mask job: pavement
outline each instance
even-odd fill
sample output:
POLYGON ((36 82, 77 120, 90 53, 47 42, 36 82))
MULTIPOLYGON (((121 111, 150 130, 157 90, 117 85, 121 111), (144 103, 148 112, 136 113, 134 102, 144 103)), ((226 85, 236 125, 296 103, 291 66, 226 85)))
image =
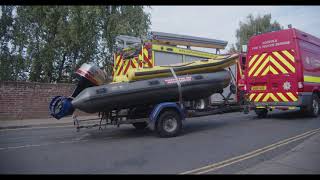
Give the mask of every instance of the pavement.
POLYGON ((261 163, 245 170, 241 171, 236 174, 320 174, 320 133, 314 135, 297 146, 291 150, 276 157, 270 160, 261 163))
MULTIPOLYGON (((56 126, 73 125, 73 120, 72 116, 68 116, 58 120, 54 118, 28 119, 16 120, 0 120, 0 129, 14 129, 21 128, 40 127, 56 126)), ((81 116, 81 119, 85 119, 98 118, 98 116, 97 115, 93 115, 91 116, 81 116)))
MULTIPOLYGON (((195 118, 188 120, 180 136, 173 138, 159 138, 149 131, 137 131, 130 125, 124 125, 118 128, 112 126, 100 131, 96 129, 84 129, 79 132, 74 130, 72 116, 57 120, 53 118, 0 121, 0 174, 30 173, 34 174, 51 173, 74 173, 132 174, 177 174, 224 161, 270 145, 283 140, 299 135, 308 131, 320 128, 320 119, 304 117, 298 113, 275 113, 264 119, 257 119, 254 113, 247 115, 238 112, 195 118)), ((255 157, 220 168, 208 173, 219 174, 320 174, 320 131, 317 133, 295 142, 280 147, 255 157)), ((81 119, 95 118, 98 116, 81 116, 81 119)))

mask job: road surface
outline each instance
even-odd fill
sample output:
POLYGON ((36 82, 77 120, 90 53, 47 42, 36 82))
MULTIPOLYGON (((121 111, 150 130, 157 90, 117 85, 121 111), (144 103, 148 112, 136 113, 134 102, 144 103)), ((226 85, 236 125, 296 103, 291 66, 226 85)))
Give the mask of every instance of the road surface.
POLYGON ((247 114, 238 112, 186 119, 181 136, 170 138, 160 138, 148 129, 139 131, 130 125, 123 125, 118 128, 113 126, 102 130, 94 129, 83 129, 77 133, 75 128, 68 126, 64 127, 30 128, 0 130, 0 174, 7 174, 20 173, 27 174, 60 173, 107 174, 159 174, 204 173, 215 174, 224 173, 230 174, 236 173, 288 151, 307 139, 308 137, 298 135, 320 128, 320 119, 306 117, 294 111, 288 112, 272 112, 267 118, 257 119, 253 111, 247 114), (300 138, 280 144, 275 144, 296 136, 300 138), (205 167, 205 169, 198 168, 205 167))

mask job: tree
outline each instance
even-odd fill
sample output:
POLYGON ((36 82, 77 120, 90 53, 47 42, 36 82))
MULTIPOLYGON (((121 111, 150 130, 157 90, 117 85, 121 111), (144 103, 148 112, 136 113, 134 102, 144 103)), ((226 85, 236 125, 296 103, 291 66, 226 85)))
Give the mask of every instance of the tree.
POLYGON ((110 70, 111 68, 112 55, 114 48, 115 37, 120 34, 138 36, 144 36, 149 28, 150 24, 150 15, 144 12, 144 7, 140 6, 1 6, 0 19, 0 80, 26 80, 40 82, 71 82, 75 79, 74 72, 83 63, 93 62, 110 70))
POLYGON ((248 41, 251 36, 255 35, 272 31, 276 31, 284 28, 276 21, 271 22, 271 14, 267 14, 262 16, 258 15, 259 16, 255 17, 251 14, 248 14, 246 22, 241 22, 240 20, 239 27, 236 31, 236 36, 237 40, 234 48, 231 47, 230 51, 234 51, 236 48, 236 51, 241 51, 242 49, 242 45, 247 45, 248 41))

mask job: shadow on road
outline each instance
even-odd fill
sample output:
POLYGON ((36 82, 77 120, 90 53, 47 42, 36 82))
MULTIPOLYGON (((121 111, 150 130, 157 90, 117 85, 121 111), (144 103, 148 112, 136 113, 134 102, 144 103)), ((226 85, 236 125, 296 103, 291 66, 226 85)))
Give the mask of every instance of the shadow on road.
MULTIPOLYGON (((142 130, 138 130, 133 127, 127 126, 123 127, 119 127, 121 128, 114 127, 100 130, 96 129, 88 130, 86 132, 87 135, 83 138, 81 139, 92 140, 104 140, 109 138, 112 139, 125 139, 146 138, 159 138, 156 133, 147 128, 142 130)), ((180 135, 178 136, 183 136, 189 134, 197 132, 205 132, 206 130, 210 130, 218 128, 220 128, 227 125, 229 123, 224 121, 204 120, 186 120, 188 121, 184 123, 182 131, 180 135)))
MULTIPOLYGON (((262 119, 258 118, 254 113, 250 115, 245 115, 245 114, 230 118, 225 119, 220 116, 210 116, 193 118, 187 119, 183 126, 182 133, 178 136, 183 136, 194 133, 198 132, 200 133, 204 133, 208 130, 212 130, 221 128, 227 126, 231 124, 239 123, 243 123, 246 121, 269 119, 275 120, 286 121, 303 121, 313 119, 307 116, 298 110, 281 111, 275 110, 276 111, 269 112, 267 117, 262 119)), ((125 139, 150 138, 155 139, 159 138, 156 133, 147 128, 143 130, 138 130, 130 125, 126 125, 118 127, 112 127, 100 130, 96 129, 88 130, 86 132, 87 135, 82 139, 95 140, 116 139, 125 139)))
POLYGON ((91 130, 86 133, 88 134, 85 138, 85 139, 94 140, 104 140, 108 138, 113 139, 123 139, 121 138, 130 139, 135 138, 150 137, 154 136, 154 134, 151 130, 147 129, 142 130, 138 130, 133 127, 131 128, 132 127, 119 128, 115 127, 113 128, 104 129, 100 130, 96 129, 97 130, 91 130))
POLYGON ((314 118, 310 117, 298 110, 291 110, 289 111, 279 111, 269 112, 268 117, 267 115, 268 120, 270 118, 277 120, 295 120, 300 121, 298 120, 304 121, 308 119, 312 119, 314 118))
POLYGON ((227 125, 229 123, 225 121, 217 121, 213 120, 209 121, 201 121, 193 120, 184 124, 183 129, 181 135, 181 136, 197 132, 205 132, 207 130, 212 130, 220 128, 227 125))

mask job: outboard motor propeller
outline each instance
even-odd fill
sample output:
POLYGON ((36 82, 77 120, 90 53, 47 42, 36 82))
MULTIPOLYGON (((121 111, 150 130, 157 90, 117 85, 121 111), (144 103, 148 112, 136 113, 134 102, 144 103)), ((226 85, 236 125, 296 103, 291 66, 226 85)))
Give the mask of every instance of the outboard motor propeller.
POLYGON ((51 114, 54 118, 58 119, 58 120, 65 116, 70 115, 74 112, 75 109, 73 107, 71 103, 72 99, 72 98, 65 97, 61 96, 55 96, 51 101, 49 107, 51 114))
POLYGON ((58 96, 53 97, 49 105, 50 116, 51 115, 58 120, 64 117, 73 114, 74 110, 75 110, 71 103, 73 98, 77 96, 80 92, 89 87, 101 85, 105 83, 107 78, 106 73, 97 66, 93 64, 89 64, 85 63, 75 72, 78 76, 78 83, 75 89, 70 97, 58 96))

